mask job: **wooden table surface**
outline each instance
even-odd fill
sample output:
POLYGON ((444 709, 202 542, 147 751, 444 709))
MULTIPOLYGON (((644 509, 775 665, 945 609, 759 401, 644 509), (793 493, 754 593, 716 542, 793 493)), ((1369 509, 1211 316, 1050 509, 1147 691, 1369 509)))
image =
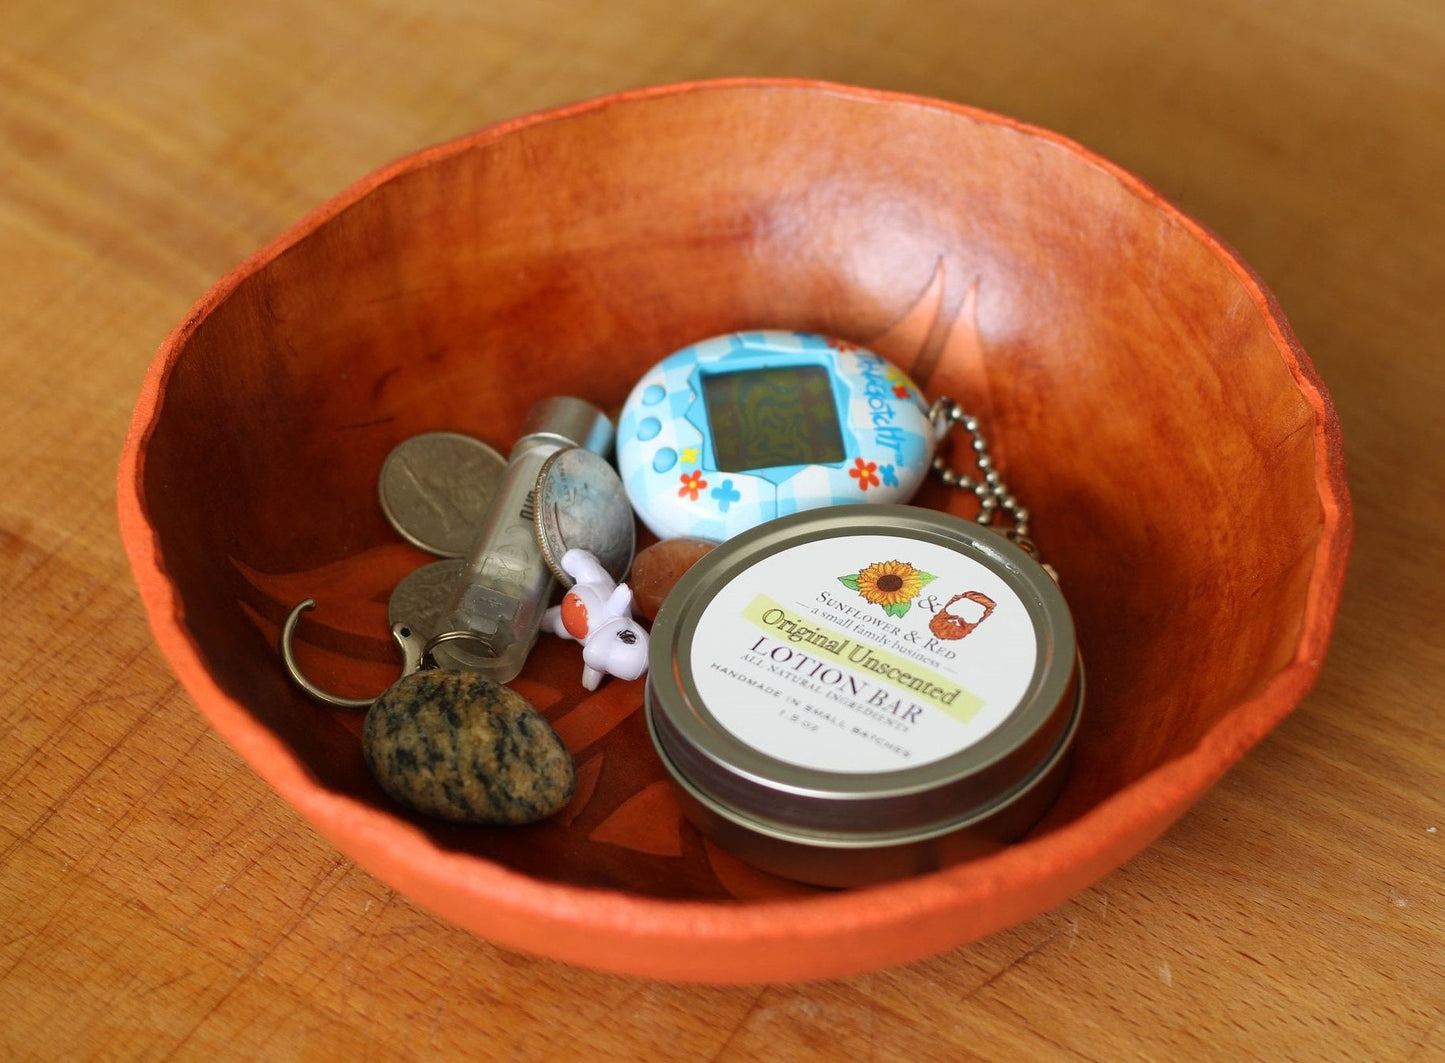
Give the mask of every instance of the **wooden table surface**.
POLYGON ((100 1057, 790 1059, 1445 1059, 1445 742, 1437 699, 1445 690, 1445 373, 1445 7, 1436 0, 1204 0, 1191 4, 940 1, 897 6, 856 0, 632 0, 631 4, 163 0, 150 4, 9 0, 0 3, 0 580, 10 625, 0 644, 0 1057, 48 1059, 100 1057), (729 74, 790 74, 898 89, 975 104, 1064 132, 1142 176, 1237 248, 1276 292, 1340 407, 1358 522, 1345 606, 1321 682, 1299 709, 1154 847, 1063 906, 983 942, 904 968, 810 986, 705 987, 628 980, 500 950, 421 911, 336 853, 205 726, 155 650, 120 547, 114 514, 114 470, 134 400, 154 348, 213 280, 308 210, 385 161, 501 118, 626 87, 729 74))

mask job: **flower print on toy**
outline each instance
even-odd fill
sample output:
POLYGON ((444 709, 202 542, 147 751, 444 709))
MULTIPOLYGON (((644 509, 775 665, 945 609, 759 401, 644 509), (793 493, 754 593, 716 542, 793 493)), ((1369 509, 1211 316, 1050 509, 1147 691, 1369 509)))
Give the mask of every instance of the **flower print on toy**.
POLYGON ((559 604, 547 610, 543 622, 546 629, 563 638, 569 638, 582 644, 584 665, 582 681, 587 690, 596 690, 604 673, 626 680, 638 679, 648 668, 649 635, 632 618, 632 591, 627 585, 616 583, 591 553, 580 549, 569 549, 560 560, 561 568, 576 581, 559 604))

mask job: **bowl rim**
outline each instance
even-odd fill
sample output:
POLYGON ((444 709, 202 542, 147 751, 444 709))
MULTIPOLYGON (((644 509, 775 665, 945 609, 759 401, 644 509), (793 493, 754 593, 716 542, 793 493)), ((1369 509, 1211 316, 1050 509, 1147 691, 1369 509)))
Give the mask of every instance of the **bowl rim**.
POLYGON ((145 374, 119 461, 117 507, 121 537, 153 635, 166 661, 204 717, 261 777, 337 848, 409 898, 495 943, 619 974, 710 983, 780 982, 844 976, 920 959, 972 941, 1043 912, 1132 858, 1178 819, 1233 763, 1290 713, 1317 680, 1339 605, 1353 528, 1339 418, 1322 380, 1265 283, 1230 246, 1139 178, 1061 134, 972 106, 894 91, 802 78, 736 77, 636 88, 508 119, 399 158, 359 179, 305 215, 216 281, 165 338, 145 374), (1323 519, 1294 654, 1254 695, 1230 708, 1186 754, 1162 763, 1069 823, 979 860, 912 879, 852 891, 740 902, 668 899, 538 879, 477 855, 444 849, 398 815, 324 789, 305 763, 212 679, 184 622, 180 598, 165 576, 158 539, 148 519, 142 490, 146 452, 175 362, 202 321, 249 277, 377 188, 406 174, 530 127, 563 121, 613 107, 690 94, 742 90, 823 93, 871 103, 924 107, 1043 140, 1108 175, 1184 229, 1223 261, 1252 299, 1297 387, 1314 412, 1315 484, 1323 519))

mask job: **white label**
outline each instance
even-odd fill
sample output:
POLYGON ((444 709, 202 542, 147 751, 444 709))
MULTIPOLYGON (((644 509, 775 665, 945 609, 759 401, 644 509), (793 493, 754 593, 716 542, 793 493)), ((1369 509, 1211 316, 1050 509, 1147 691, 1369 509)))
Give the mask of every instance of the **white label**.
POLYGON ((966 749, 996 729, 1016 708, 1032 677, 1039 651, 1034 626, 1021 600, 1001 577, 971 557, 933 543, 895 535, 862 534, 825 539, 792 547, 760 561, 725 585, 702 614, 690 651, 693 679, 710 714, 739 740, 773 758, 807 768, 854 773, 894 771, 931 763, 966 749))

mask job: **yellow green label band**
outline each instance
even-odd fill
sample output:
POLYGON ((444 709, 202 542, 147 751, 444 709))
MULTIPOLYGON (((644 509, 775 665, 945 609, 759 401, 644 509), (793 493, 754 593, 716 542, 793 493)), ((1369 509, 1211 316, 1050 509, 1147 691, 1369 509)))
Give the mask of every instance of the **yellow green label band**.
POLYGON ((806 645, 820 655, 862 671, 893 688, 921 699, 924 704, 936 707, 963 723, 969 723, 984 704, 983 700, 957 683, 934 673, 917 662, 852 638, 825 625, 787 610, 766 595, 757 595, 743 612, 743 618, 774 637, 796 645, 806 645))

